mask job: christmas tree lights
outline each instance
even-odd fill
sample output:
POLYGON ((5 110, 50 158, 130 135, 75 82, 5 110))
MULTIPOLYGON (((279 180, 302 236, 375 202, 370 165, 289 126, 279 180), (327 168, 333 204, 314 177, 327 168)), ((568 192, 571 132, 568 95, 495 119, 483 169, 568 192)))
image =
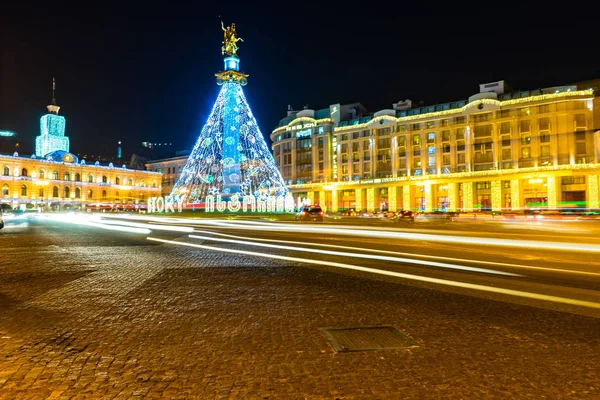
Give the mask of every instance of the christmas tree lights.
POLYGON ((185 203, 211 203, 216 198, 241 202, 243 198, 252 196, 258 200, 273 197, 288 197, 289 193, 280 172, 260 130, 243 92, 242 85, 246 84, 247 75, 239 72, 239 59, 230 53, 225 59, 225 71, 216 74, 221 89, 210 114, 170 196, 179 199, 185 195, 185 203))

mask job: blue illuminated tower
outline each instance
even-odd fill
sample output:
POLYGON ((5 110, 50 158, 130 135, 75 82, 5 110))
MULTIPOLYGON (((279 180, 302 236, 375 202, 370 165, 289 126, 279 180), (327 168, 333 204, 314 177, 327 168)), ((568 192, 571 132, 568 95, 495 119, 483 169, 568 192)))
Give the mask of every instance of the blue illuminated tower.
POLYGON ((35 148, 35 155, 42 158, 52 152, 59 150, 69 152, 69 138, 65 136, 65 118, 57 114, 60 108, 56 103, 55 92, 56 87, 54 77, 53 79, 53 92, 51 104, 47 106, 48 113, 41 117, 40 122, 40 135, 36 137, 35 148))
POLYGON ((235 23, 225 30, 225 38, 223 42, 224 70, 216 74, 217 82, 221 89, 211 112, 171 194, 173 196, 185 196, 188 203, 199 203, 204 201, 207 195, 217 196, 221 195, 224 199, 234 197, 270 195, 275 196, 287 196, 289 192, 278 168, 252 113, 244 94, 242 87, 247 84, 248 75, 240 72, 236 41, 242 41, 235 33, 235 23))

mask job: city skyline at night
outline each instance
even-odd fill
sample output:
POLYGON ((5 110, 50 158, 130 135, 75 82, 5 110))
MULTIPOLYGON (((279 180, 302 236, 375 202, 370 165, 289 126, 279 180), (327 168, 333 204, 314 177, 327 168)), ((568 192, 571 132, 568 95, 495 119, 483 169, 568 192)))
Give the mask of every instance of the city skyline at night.
POLYGON ((596 78, 597 55, 590 51, 593 36, 585 24, 571 30, 564 26, 540 31, 534 21, 546 18, 533 9, 523 8, 512 19, 524 22, 519 24, 489 19, 470 10, 446 14, 441 9, 431 13, 416 8, 391 9, 384 13, 373 10, 321 9, 318 29, 305 29, 305 25, 285 23, 292 12, 284 7, 275 9, 267 17, 249 4, 225 10, 198 5, 154 11, 129 5, 120 7, 117 14, 107 5, 66 7, 44 5, 27 12, 17 5, 5 6, 9 22, 3 28, 4 46, 0 61, 0 129, 17 132, 21 151, 33 153, 36 125, 50 99, 52 77, 56 76, 62 115, 69 120, 72 149, 79 154, 116 155, 116 144, 121 140, 123 156, 127 157, 138 150, 142 142, 173 142, 175 150, 190 149, 207 116, 217 91, 210 78, 213 66, 220 62, 218 52, 220 19, 237 22, 238 28, 248 32, 242 54, 256 86, 247 90, 248 101, 255 105, 257 122, 263 131, 270 132, 285 115, 288 105, 295 109, 324 107, 335 102, 362 102, 372 113, 407 98, 428 105, 466 98, 476 91, 478 83, 504 80, 516 89, 531 89, 596 78), (584 55, 586 62, 574 61, 575 54, 584 55))

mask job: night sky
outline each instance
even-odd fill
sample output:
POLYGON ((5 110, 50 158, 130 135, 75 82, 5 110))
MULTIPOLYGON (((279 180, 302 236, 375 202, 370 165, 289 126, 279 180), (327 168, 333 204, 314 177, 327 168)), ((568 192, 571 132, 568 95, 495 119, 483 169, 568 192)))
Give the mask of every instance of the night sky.
POLYGON ((175 151, 192 148, 219 92, 214 75, 223 68, 221 19, 228 25, 235 21, 240 38, 241 71, 251 74, 245 92, 265 139, 284 116, 289 103, 294 109, 327 107, 331 104, 361 101, 372 113, 408 98, 426 105, 465 99, 479 90, 479 84, 504 79, 512 88, 525 90, 558 85, 600 77, 600 53, 598 49, 598 29, 583 9, 563 8, 560 13, 544 15, 523 6, 486 2, 479 11, 455 8, 441 9, 432 3, 410 9, 405 2, 397 6, 380 6, 356 7, 347 2, 329 6, 299 2, 274 2, 269 8, 253 1, 234 7, 232 2, 213 2, 210 7, 200 0, 189 4, 177 2, 121 2, 35 3, 0 5, 0 128, 17 131, 21 154, 32 154, 35 135, 39 135, 39 121, 51 99, 52 77, 56 77, 58 103, 74 153, 114 157, 117 141, 122 140, 125 160, 138 150, 141 141, 172 142, 175 151))

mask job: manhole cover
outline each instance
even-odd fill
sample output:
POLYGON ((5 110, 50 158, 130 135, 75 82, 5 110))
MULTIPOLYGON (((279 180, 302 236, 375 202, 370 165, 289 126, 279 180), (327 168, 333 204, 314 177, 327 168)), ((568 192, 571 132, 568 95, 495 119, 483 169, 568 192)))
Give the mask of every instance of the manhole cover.
POLYGON ((409 337, 401 333, 395 328, 391 326, 378 326, 374 327, 336 328, 321 328, 322 332, 337 352, 361 351, 391 349, 400 349, 414 347, 418 347, 417 343, 409 337))

